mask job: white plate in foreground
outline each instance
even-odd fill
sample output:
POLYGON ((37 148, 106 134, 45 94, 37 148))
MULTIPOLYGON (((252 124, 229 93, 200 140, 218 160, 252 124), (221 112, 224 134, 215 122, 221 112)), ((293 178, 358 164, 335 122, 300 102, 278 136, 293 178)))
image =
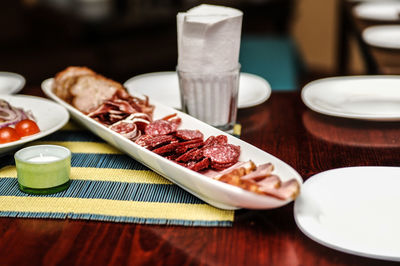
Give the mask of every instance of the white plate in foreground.
MULTIPOLYGON (((84 125, 91 131, 106 141, 145 165, 154 171, 163 176, 195 196, 216 207, 224 209, 236 209, 240 208, 261 209, 268 209, 280 207, 292 201, 292 200, 283 201, 269 196, 259 195, 225 183, 218 181, 179 165, 136 144, 128 139, 93 120, 60 99, 52 93, 51 86, 54 79, 47 79, 42 84, 42 88, 45 94, 67 108, 72 117, 84 125)), ((295 177, 301 185, 302 181, 301 176, 291 167, 281 160, 237 138, 225 133, 186 114, 151 100, 149 101, 155 105, 154 119, 158 119, 170 114, 177 113, 182 120, 181 129, 198 129, 203 133, 205 138, 212 135, 227 135, 229 143, 241 146, 241 150, 240 161, 253 160, 256 165, 268 162, 275 164, 275 172, 284 182, 295 177)))
POLYGON ((400 201, 400 194, 398 189, 400 185, 400 167, 351 167, 331 170, 314 175, 304 182, 302 189, 302 194, 296 199, 294 207, 294 215, 296 223, 302 232, 313 240, 325 246, 348 253, 373 258, 400 261, 400 247, 399 243, 400 235, 400 213, 398 209, 400 201))
POLYGON ((352 76, 348 77, 337 77, 321 79, 308 83, 302 90, 301 95, 302 99, 306 106, 315 111, 324 114, 333 116, 365 120, 386 121, 395 121, 400 120, 400 76, 352 76))
POLYGON ((398 1, 392 1, 383 1, 365 2, 355 6, 353 9, 353 14, 358 17, 363 19, 379 21, 392 21, 396 22, 399 20, 400 4, 398 1))
POLYGON ((374 46, 383 48, 396 49, 400 49, 400 25, 383 25, 381 26, 372 26, 365 29, 362 34, 362 37, 367 44, 374 46))
POLYGON ((0 145, 0 154, 2 154, 17 148, 22 145, 26 143, 40 138, 48 135, 58 130, 68 122, 69 118, 69 114, 65 108, 58 104, 51 101, 47 99, 38 97, 22 95, 0 95, 0 99, 6 100, 10 104, 15 107, 21 108, 25 111, 31 111, 40 129, 40 132, 36 134, 30 136, 24 137, 17 141, 1 144, 0 145))
MULTIPOLYGON (((139 75, 127 80, 124 85, 132 95, 146 95, 158 102, 176 109, 181 109, 179 86, 179 83, 177 73, 172 71, 168 71, 164 72, 158 72, 139 75)), ((246 108, 255 106, 261 104, 269 98, 271 93, 271 89, 270 85, 266 80, 259 76, 247 73, 240 73, 239 89, 238 96, 238 108, 246 108)))
POLYGON ((0 72, 0 94, 14 94, 18 92, 24 87, 25 83, 25 78, 22 76, 16 73, 6 72, 0 72))

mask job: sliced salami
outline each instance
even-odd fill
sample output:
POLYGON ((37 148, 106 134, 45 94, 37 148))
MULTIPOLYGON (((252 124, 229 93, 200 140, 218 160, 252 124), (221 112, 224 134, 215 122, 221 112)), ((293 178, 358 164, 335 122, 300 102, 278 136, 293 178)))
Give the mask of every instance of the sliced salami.
POLYGON ((211 162, 210 166, 212 169, 219 170, 223 170, 232 166, 235 164, 236 164, 237 161, 233 161, 233 162, 223 164, 219 163, 211 162))
POLYGON ((226 144, 228 143, 227 136, 223 135, 219 135, 217 136, 210 136, 210 137, 206 139, 204 146, 206 147, 208 146, 212 146, 218 144, 226 144))
POLYGON ((146 126, 145 130, 145 134, 154 136, 157 135, 166 135, 171 133, 174 131, 174 127, 173 126, 170 122, 163 120, 155 120, 146 126))
POLYGON ((131 140, 135 140, 137 138, 141 135, 140 131, 137 130, 137 126, 133 122, 129 122, 121 121, 120 122, 114 123, 114 124, 110 126, 110 129, 114 131, 131 140))
POLYGON ((205 169, 209 167, 209 159, 207 158, 205 158, 199 162, 196 163, 189 166, 188 168, 197 172, 201 170, 205 169))
POLYGON ((219 144, 228 144, 228 140, 227 136, 223 135, 220 135, 216 136, 216 142, 219 144))
POLYGON ((155 153, 159 154, 163 154, 171 152, 177 147, 179 143, 178 142, 175 142, 168 144, 160 147, 153 150, 151 150, 155 153))
POLYGON ((203 151, 200 149, 194 149, 190 150, 176 158, 175 160, 181 162, 196 161, 200 160, 203 156, 203 151))
POLYGON ((164 154, 163 156, 167 159, 172 160, 170 161, 175 161, 180 155, 173 153, 169 153, 171 154, 164 154))
POLYGON ((159 135, 155 136, 147 135, 143 135, 139 137, 135 142, 141 146, 142 146, 148 149, 151 149, 164 144, 169 144, 176 141, 175 137, 174 137, 170 135, 159 135))
POLYGON ((158 135, 156 136, 152 136, 152 139, 148 142, 150 142, 150 148, 154 148, 160 146, 160 145, 169 144, 175 142, 177 142, 175 138, 173 136, 169 135, 158 135))
POLYGON ((168 120, 171 124, 174 132, 175 131, 179 128, 179 127, 181 123, 181 118, 177 117, 169 120, 168 120))
POLYGON ((140 137, 135 140, 135 143, 143 147, 148 148, 149 148, 150 143, 151 145, 151 140, 153 137, 149 135, 141 135, 140 137))
POLYGON ((111 127, 109 128, 118 133, 125 134, 130 132, 135 131, 137 130, 137 126, 133 123, 131 122, 127 122, 121 121, 116 123, 115 123, 110 126, 111 127))
POLYGON ((203 152, 204 156, 210 158, 212 164, 222 164, 220 165, 227 164, 235 163, 237 162, 240 155, 240 147, 236 146, 232 144, 216 144, 211 146, 205 147, 203 148, 203 152))
POLYGON ((187 140, 200 139, 202 140, 204 136, 203 135, 199 130, 195 130, 181 129, 182 130, 178 130, 175 132, 175 136, 183 140, 187 140))
POLYGON ((176 152, 177 153, 181 154, 184 153, 190 149, 199 147, 203 145, 204 144, 202 140, 203 139, 195 139, 193 140, 188 141, 184 142, 180 142, 179 145, 179 147, 177 147, 176 152))
POLYGON ((153 121, 147 125, 144 131, 145 135, 137 139, 136 143, 151 150, 156 153, 166 158, 195 171, 199 171, 207 169, 223 170, 237 163, 240 155, 240 147, 228 143, 228 137, 224 135, 211 136, 204 141, 204 136, 202 132, 198 130, 182 129, 178 129, 181 123, 181 119, 176 114, 172 114, 161 119, 153 121))

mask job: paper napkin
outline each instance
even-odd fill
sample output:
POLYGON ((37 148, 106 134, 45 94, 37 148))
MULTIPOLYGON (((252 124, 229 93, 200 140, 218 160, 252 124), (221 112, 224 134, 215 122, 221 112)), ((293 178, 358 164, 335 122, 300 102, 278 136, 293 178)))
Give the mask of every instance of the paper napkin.
POLYGON ((177 18, 178 54, 178 69, 185 71, 206 72, 211 72, 232 70, 238 66, 242 21, 243 13, 239 10, 233 8, 221 6, 202 4, 183 13, 178 13, 177 18))

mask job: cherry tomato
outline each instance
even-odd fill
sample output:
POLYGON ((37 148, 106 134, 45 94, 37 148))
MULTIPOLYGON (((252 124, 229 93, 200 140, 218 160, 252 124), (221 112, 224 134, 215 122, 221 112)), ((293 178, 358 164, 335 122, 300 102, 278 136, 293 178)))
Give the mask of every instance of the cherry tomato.
POLYGON ((0 129, 0 143, 6 143, 18 140, 21 138, 14 128, 10 127, 5 127, 0 129))
POLYGON ((15 125, 15 129, 17 133, 20 137, 23 137, 35 134, 41 131, 35 121, 28 119, 24 119, 26 120, 22 120, 15 125))

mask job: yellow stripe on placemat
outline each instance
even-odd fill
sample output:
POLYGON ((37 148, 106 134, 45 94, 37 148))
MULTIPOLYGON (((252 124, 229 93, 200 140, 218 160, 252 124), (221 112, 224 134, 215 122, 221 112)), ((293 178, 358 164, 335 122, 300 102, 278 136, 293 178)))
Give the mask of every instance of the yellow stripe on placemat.
POLYGON ((9 177, 15 177, 15 178, 17 177, 17 173, 16 168, 15 166, 7 166, 0 169, 0 178, 9 177))
POLYGON ((110 145, 106 143, 88 142, 73 142, 53 141, 37 141, 30 143, 29 146, 36 145, 58 145, 63 146, 69 149, 71 152, 76 153, 86 153, 107 154, 122 154, 122 152, 110 145))
MULTIPOLYGON (((152 171, 148 170, 139 170, 119 169, 97 168, 71 167, 70 180, 78 180, 101 181, 121 182, 132 183, 138 183, 161 184, 172 184, 171 182, 152 171)), ((1 169, 0 173, 0 177, 16 178, 17 176, 16 166, 8 166, 1 169)))
POLYGON ((122 169, 94 168, 72 167, 71 170, 71 179, 78 180, 108 181, 120 182, 135 183, 140 183, 163 184, 172 184, 171 182, 152 171, 148 170, 132 170, 122 169))
POLYGON ((204 221, 233 221, 234 217, 234 212, 215 208, 205 204, 188 204, 170 203, 148 202, 141 202, 95 199, 69 198, 33 197, 25 197, 5 196, 0 198, 0 211, 26 212, 65 213, 102 215, 127 217, 126 216, 142 218, 163 219, 191 220, 204 221))

